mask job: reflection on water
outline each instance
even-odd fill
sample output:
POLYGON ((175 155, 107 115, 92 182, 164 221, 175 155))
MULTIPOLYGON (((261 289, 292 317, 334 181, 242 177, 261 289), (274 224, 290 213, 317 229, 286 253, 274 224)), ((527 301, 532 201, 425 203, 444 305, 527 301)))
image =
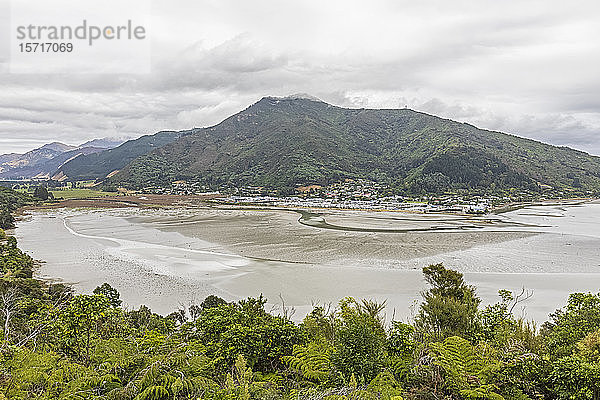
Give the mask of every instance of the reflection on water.
POLYGON ((314 212, 286 210, 279 211, 192 209, 153 210, 64 210, 35 212, 19 223, 17 234, 21 247, 35 258, 45 261, 38 273, 41 277, 71 282, 80 292, 89 292, 105 281, 119 289, 126 304, 134 307, 144 303, 161 314, 202 299, 209 294, 216 294, 230 300, 263 294, 276 304, 281 294, 287 305, 297 308, 296 318, 300 318, 316 303, 333 303, 345 296, 387 299, 388 316, 409 317, 421 290, 426 289, 419 268, 439 261, 464 272, 468 280, 476 285, 484 302, 496 302, 498 288, 520 291, 523 286, 534 291, 534 296, 523 304, 525 316, 542 322, 550 312, 565 303, 568 293, 576 291, 598 291, 600 287, 600 203, 569 206, 533 206, 494 216, 471 217, 341 211, 314 212), (521 232, 512 236, 501 233, 521 232))

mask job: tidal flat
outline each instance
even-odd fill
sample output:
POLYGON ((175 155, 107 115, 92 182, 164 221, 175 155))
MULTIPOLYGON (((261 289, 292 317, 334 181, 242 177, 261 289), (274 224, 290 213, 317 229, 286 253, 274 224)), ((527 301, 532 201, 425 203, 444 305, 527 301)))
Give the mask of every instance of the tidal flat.
POLYGON ((571 291, 600 291, 600 203, 568 204, 530 206, 498 215, 469 216, 338 210, 310 210, 204 207, 32 210, 19 222, 16 232, 21 248, 33 257, 44 262, 36 273, 39 278, 71 283, 78 292, 88 293, 105 281, 117 288, 128 308, 144 304, 162 314, 199 302, 210 293, 231 300, 264 294, 274 309, 284 305, 295 309, 294 319, 300 319, 316 304, 334 304, 345 296, 386 300, 388 317, 409 318, 415 311, 422 290, 427 289, 419 270, 428 264, 441 262, 464 273, 470 283, 476 285, 484 303, 496 302, 498 289, 520 291, 524 288, 532 292, 532 297, 520 304, 518 313, 542 323, 550 312, 563 305, 571 291))

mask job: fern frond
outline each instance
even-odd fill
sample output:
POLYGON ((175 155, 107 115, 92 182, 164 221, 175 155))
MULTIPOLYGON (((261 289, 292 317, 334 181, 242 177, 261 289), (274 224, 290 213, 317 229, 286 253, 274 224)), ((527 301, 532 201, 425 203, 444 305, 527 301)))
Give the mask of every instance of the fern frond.
POLYGON ((169 392, 164 386, 155 385, 147 388, 133 400, 161 400, 169 398, 169 392))
POLYGON ((498 389, 493 385, 483 385, 479 387, 474 389, 465 389, 460 391, 460 394, 468 400, 504 400, 504 397, 492 391, 498 389))
POLYGON ((283 356, 282 358, 283 362, 293 369, 297 371, 306 379, 318 382, 325 380, 329 375, 331 370, 330 349, 322 345, 312 343, 306 346, 294 346, 293 353, 291 356, 283 356))
POLYGON ((486 383, 485 380, 493 371, 499 368, 501 364, 493 358, 491 350, 487 348, 475 348, 466 340, 460 337, 454 336, 446 339, 442 342, 434 343, 430 344, 430 349, 434 357, 433 364, 442 368, 446 375, 446 384, 455 391, 464 390, 469 390, 473 388, 486 387, 481 385, 486 383))

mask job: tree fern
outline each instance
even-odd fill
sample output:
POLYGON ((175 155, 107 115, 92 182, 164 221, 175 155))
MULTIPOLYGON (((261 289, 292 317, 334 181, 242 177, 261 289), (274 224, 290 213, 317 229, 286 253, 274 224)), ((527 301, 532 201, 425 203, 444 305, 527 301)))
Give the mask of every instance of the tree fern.
POLYGON ((302 375, 305 379, 319 383, 325 381, 330 375, 332 368, 330 357, 332 349, 330 345, 323 343, 313 343, 303 346, 295 345, 291 356, 283 356, 282 359, 284 363, 302 375))
POLYGON ((504 400, 503 396, 496 393, 492 390, 497 390, 497 386, 496 388, 495 385, 483 385, 479 387, 474 389, 465 389, 460 391, 460 394, 467 400, 504 400))
POLYGON ((140 386, 143 388, 153 385, 156 381, 160 374, 160 365, 157 361, 149 366, 142 372, 142 376, 140 382, 140 386))
POLYGON ((164 386, 154 385, 147 388, 141 393, 137 396, 136 396, 134 400, 160 400, 167 399, 171 396, 169 392, 164 386))
POLYGON ((400 385, 396 380, 391 372, 385 371, 378 374, 376 378, 371 381, 368 386, 368 390, 372 393, 376 394, 378 399, 383 400, 402 400, 401 394, 402 392, 400 385))
POLYGON ((500 367, 500 363, 490 356, 488 347, 475 348, 466 340, 460 337, 454 336, 446 339, 442 342, 432 343, 430 349, 434 357, 433 363, 442 369, 445 375, 445 380, 446 386, 456 393, 460 393, 464 396, 470 399, 502 399, 502 396, 492 392, 495 386, 487 384, 486 380, 490 373, 500 367), (472 397, 474 396, 489 396, 487 397, 472 397))

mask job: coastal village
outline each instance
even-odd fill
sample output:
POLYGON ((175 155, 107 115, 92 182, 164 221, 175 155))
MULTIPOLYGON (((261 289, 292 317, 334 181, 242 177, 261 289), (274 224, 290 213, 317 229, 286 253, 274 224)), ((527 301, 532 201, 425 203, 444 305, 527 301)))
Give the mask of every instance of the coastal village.
MULTIPOLYGON (((374 182, 360 179, 356 180, 348 179, 342 182, 325 186, 311 185, 297 187, 294 195, 282 196, 258 186, 246 186, 239 188, 223 188, 218 191, 210 192, 208 188, 198 183, 189 183, 185 181, 174 181, 170 187, 164 188, 145 188, 144 192, 169 195, 196 195, 205 194, 218 195, 212 201, 225 204, 238 205, 256 205, 296 208, 325 208, 400 211, 427 212, 451 212, 473 214, 483 214, 489 212, 496 205, 509 203, 513 200, 509 197, 489 196, 477 196, 445 195, 439 196, 427 195, 416 197, 396 195, 387 186, 374 182)), ((527 193, 519 193, 520 196, 527 196, 527 193)))
MULTIPOLYGON (((165 187, 155 186, 134 190, 118 189, 118 194, 127 196, 144 195, 161 195, 167 197, 201 196, 216 204, 272 207, 361 210, 382 211, 402 211, 428 213, 484 214, 515 205, 550 200, 583 198, 567 190, 559 190, 547 185, 539 185, 541 190, 537 192, 513 189, 506 193, 490 194, 472 192, 413 195, 406 193, 401 194, 386 185, 365 179, 346 179, 346 180, 324 186, 316 184, 300 186, 291 189, 291 193, 284 193, 259 186, 225 186, 215 189, 198 182, 178 180, 165 187)), ((84 197, 93 197, 99 183, 94 181, 72 182, 58 182, 52 181, 54 185, 48 185, 48 181, 30 180, 4 181, 4 185, 20 191, 32 191, 34 187, 43 186, 54 192, 58 199, 64 198, 63 193, 71 191, 77 192, 67 198, 77 197, 80 191, 87 191, 84 197)), ((584 197, 589 198, 594 197, 589 191, 584 197)), ((107 192, 97 192, 104 196, 111 195, 107 192)))

